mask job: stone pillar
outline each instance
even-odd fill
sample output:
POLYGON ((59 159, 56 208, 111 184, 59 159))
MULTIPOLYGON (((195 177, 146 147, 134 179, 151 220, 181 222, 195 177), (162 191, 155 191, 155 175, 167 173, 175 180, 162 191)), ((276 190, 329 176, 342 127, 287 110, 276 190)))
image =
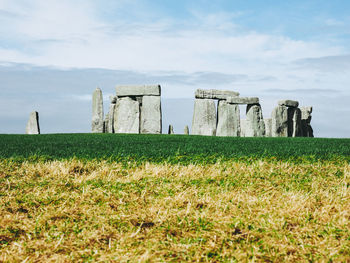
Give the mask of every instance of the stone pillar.
POLYGON ((92 132, 95 133, 103 133, 104 129, 103 110, 103 98, 101 89, 97 88, 94 92, 92 98, 92 132))
POLYGON ((39 117, 39 116, 38 112, 35 111, 30 113, 29 119, 26 126, 26 134, 40 134, 39 117))
POLYGON ((162 130, 162 122, 161 115, 162 117, 161 108, 161 100, 160 96, 143 96, 142 98, 141 115, 140 124, 141 128, 140 132, 144 134, 160 134, 162 130))
POLYGON ((272 119, 270 118, 268 119, 264 119, 265 125, 265 137, 272 137, 272 119))
POLYGON ((240 114, 239 105, 235 104, 230 104, 223 100, 219 100, 218 105, 218 120, 217 127, 216 136, 230 136, 239 137, 240 135, 240 114))
POLYGON ((245 119, 241 119, 240 122, 240 136, 242 137, 246 137, 246 121, 245 119))
POLYGON ((301 137, 302 133, 301 126, 301 110, 298 108, 297 108, 292 107, 288 108, 288 137, 301 137))
POLYGON ((128 97, 124 97, 117 100, 117 103, 115 107, 114 116, 114 129, 115 133, 133 133, 138 134, 140 126, 139 127, 140 117, 140 107, 138 102, 128 97))
POLYGON ((249 104, 247 105, 246 114, 246 119, 245 136, 248 137, 264 137, 265 135, 265 124, 263 119, 262 110, 260 104, 249 104))
POLYGON ((312 128, 311 123, 312 116, 311 115, 313 108, 311 107, 301 107, 301 114, 302 112, 301 121, 301 132, 303 137, 314 137, 312 128))
POLYGON ((184 133, 185 135, 189 135, 189 128, 187 124, 184 129, 184 133))
POLYGON ((285 106, 278 106, 273 110, 272 115, 272 120, 271 131, 272 137, 288 137, 288 108, 285 106))
POLYGON ((109 111, 105 118, 108 119, 104 122, 106 122, 105 130, 106 128, 106 133, 114 133, 114 117, 116 104, 110 104, 109 111))
POLYGON ((174 134, 174 130, 172 125, 169 125, 168 130, 168 134, 174 134))
POLYGON ((216 134, 216 111, 215 104, 214 100, 210 99, 195 99, 194 106, 194 110, 192 124, 192 134, 197 135, 202 135, 215 136, 216 134))

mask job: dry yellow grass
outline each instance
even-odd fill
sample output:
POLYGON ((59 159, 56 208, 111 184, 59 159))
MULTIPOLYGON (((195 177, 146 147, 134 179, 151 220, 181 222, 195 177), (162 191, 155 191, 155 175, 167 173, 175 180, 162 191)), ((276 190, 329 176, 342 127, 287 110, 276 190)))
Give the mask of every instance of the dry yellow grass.
POLYGON ((84 163, 78 160, 35 163, 14 163, 5 160, 0 162, 0 262, 71 262, 90 261, 141 262, 187 261, 200 262, 233 262, 237 261, 258 262, 264 261, 287 262, 328 261, 339 262, 350 261, 350 164, 336 164, 329 162, 309 164, 293 164, 285 162, 258 161, 248 164, 244 162, 226 162, 208 166, 192 165, 185 166, 147 164, 137 167, 124 167, 120 164, 94 161, 84 163))

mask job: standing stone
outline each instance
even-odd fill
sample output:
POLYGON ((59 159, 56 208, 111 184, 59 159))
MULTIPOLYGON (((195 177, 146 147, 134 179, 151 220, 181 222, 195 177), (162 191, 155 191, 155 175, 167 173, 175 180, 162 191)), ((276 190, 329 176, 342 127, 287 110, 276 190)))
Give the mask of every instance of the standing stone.
POLYGON ((219 136, 230 136, 239 137, 240 135, 240 113, 239 106, 236 104, 230 104, 223 100, 218 101, 218 119, 216 135, 219 136))
POLYGON ((288 109, 288 137, 301 137, 302 133, 301 124, 301 111, 299 108, 295 108, 291 107, 289 108, 288 109))
POLYGON ((172 125, 169 125, 168 132, 168 134, 174 134, 174 130, 172 125))
POLYGON ((95 133, 103 133, 104 128, 103 111, 103 98, 101 89, 97 88, 94 92, 92 98, 92 132, 95 133))
POLYGON ((245 130, 246 132, 246 121, 245 119, 241 119, 240 122, 240 137, 246 137, 246 135, 244 134, 246 134, 245 130))
POLYGON ((161 100, 160 96, 143 96, 142 100, 141 113, 141 122, 140 120, 141 132, 143 134, 160 134, 162 129, 162 121, 161 104, 161 100))
POLYGON ((272 119, 270 118, 268 119, 264 119, 265 124, 265 128, 266 134, 265 132, 265 137, 272 137, 272 119))
POLYGON ((38 112, 34 111, 35 112, 31 112, 29 119, 26 126, 26 134, 40 134, 39 117, 39 116, 38 112))
POLYGON ((189 128, 187 124, 184 129, 184 133, 185 135, 189 135, 189 128))
POLYGON ((272 137, 288 137, 288 108, 285 106, 278 106, 273 110, 272 115, 272 137))
POLYGON ((265 135, 265 124, 263 119, 262 110, 260 104, 249 104, 247 105, 246 114, 246 119, 245 136, 248 137, 264 137, 265 135))
POLYGON ((103 128, 103 133, 108 133, 109 118, 109 112, 106 114, 105 113, 104 125, 103 123, 104 130, 103 128))
POLYGON ((133 133, 138 134, 139 132, 140 108, 138 102, 128 97, 124 97, 122 98, 118 98, 114 113, 114 129, 115 133, 133 133))
POLYGON ((106 129, 106 133, 114 133, 114 117, 116 104, 110 104, 109 111, 105 119, 106 124, 105 129, 106 129))
POLYGON ((216 134, 216 111, 215 104, 214 100, 210 99, 195 99, 194 106, 194 110, 192 124, 192 134, 197 135, 202 135, 215 136, 216 134))
POLYGON ((302 115, 301 120, 301 124, 302 136, 305 137, 314 137, 312 128, 311 123, 312 116, 311 115, 313 108, 311 107, 301 107, 301 111, 302 115))

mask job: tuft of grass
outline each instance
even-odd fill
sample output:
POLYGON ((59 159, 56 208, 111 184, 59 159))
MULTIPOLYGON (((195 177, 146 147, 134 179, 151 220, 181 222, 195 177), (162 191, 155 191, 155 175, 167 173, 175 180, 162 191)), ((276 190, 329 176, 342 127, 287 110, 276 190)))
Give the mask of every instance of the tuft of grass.
POLYGON ((0 160, 0 261, 9 262, 27 261, 64 262, 106 261, 127 262, 184 262, 232 262, 247 261, 302 262, 315 261, 344 262, 350 258, 350 166, 347 161, 317 161, 310 163, 295 163, 274 160, 224 161, 214 164, 164 164, 145 163, 135 166, 126 166, 120 163, 93 160, 87 161, 74 159, 60 161, 16 162, 8 160, 0 160))

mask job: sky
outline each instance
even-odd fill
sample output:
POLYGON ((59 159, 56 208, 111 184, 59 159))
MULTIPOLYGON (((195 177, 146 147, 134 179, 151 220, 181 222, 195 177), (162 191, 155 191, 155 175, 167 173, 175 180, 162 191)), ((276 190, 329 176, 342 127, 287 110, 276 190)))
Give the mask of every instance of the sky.
MULTIPOLYGON (((185 125, 191 126, 194 92, 197 88, 234 90, 245 96, 260 97, 264 118, 269 118, 279 99, 294 99, 299 101, 301 106, 314 106, 312 123, 316 137, 349 137, 350 131, 350 0, 294 0, 288 1, 266 0, 192 0, 0 0, 0 133, 24 133, 29 113, 36 109, 39 113, 42 133, 81 132, 91 132, 91 94, 97 86, 104 92, 104 105, 107 112, 110 95, 115 94, 115 86, 125 84, 160 84, 162 88, 163 128, 165 132, 169 124, 173 124, 176 133, 182 133, 185 125)), ((245 110, 242 106, 241 114, 244 119, 245 110)))

